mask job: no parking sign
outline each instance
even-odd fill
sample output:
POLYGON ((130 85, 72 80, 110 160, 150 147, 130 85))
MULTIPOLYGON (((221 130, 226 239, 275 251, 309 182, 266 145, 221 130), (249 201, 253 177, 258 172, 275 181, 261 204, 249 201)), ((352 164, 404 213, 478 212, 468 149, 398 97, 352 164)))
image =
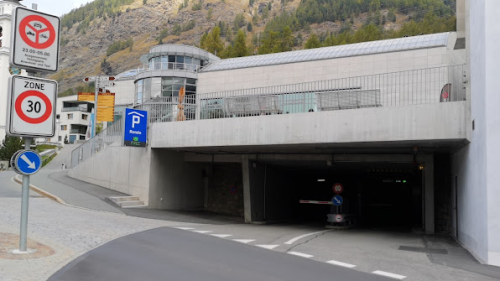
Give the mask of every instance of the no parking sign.
POLYGON ((43 79, 32 77, 16 76, 12 76, 9 81, 9 86, 10 92, 8 104, 9 109, 7 119, 7 134, 17 136, 53 137, 55 130, 55 117, 56 107, 55 103, 56 99, 58 86, 56 81, 43 79))
POLYGON ((18 68, 29 69, 37 71, 43 71, 56 72, 58 69, 59 43, 60 18, 56 16, 50 15, 22 7, 17 7, 13 13, 13 21, 12 29, 13 39, 11 45, 12 53, 10 57, 10 64, 18 68))

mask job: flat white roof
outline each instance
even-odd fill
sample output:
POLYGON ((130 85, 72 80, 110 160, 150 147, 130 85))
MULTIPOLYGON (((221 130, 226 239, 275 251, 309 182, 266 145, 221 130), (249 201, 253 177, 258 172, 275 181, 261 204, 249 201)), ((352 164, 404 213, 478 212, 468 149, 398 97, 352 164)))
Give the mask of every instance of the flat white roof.
POLYGON ((446 47, 448 43, 449 32, 443 33, 408 37, 351 44, 303 50, 244 57, 227 59, 212 62, 203 68, 200 72, 206 72, 244 68, 273 65, 309 61, 331 59, 356 56, 385 53, 411 50, 438 47, 446 47))

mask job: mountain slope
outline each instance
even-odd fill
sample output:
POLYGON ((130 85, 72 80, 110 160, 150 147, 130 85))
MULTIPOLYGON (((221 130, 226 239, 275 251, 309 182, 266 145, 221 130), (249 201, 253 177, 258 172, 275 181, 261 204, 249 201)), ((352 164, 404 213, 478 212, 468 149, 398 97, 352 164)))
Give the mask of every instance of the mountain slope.
MULTIPOLYGON (((246 54, 281 51, 304 48, 302 46, 317 47, 323 45, 342 44, 391 37, 449 30, 454 28, 453 10, 454 0, 266 0, 96 0, 64 16, 61 40, 60 71, 50 77, 60 82, 60 95, 75 94, 89 86, 80 81, 87 76, 101 74, 114 75, 130 69, 142 67, 140 56, 148 52, 152 46, 162 43, 175 43, 191 45, 199 45, 203 34, 218 26, 221 31, 220 36, 227 48, 217 55, 228 58, 237 54, 232 48, 238 30, 244 30, 246 35, 245 39, 248 46, 246 54), (287 37, 290 42, 286 49, 263 48, 271 31, 281 36, 286 25, 293 32, 287 37), (305 45, 312 34, 318 34, 318 43, 305 45), (404 33, 398 33, 394 30, 399 30, 404 33)), ((279 45, 276 41, 271 44, 279 45)))

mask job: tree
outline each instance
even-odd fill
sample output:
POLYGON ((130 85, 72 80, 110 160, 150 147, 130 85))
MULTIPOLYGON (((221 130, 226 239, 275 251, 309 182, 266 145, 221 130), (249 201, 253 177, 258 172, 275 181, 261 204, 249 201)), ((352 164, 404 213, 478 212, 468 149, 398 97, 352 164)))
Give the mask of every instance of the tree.
POLYGON ((201 39, 200 42, 200 47, 216 55, 221 53, 224 49, 224 43, 220 37, 220 29, 217 25, 215 28, 211 30, 208 34, 204 34, 201 39))
POLYGON ((320 41, 317 35, 313 33, 310 37, 306 42, 305 47, 305 49, 308 49, 319 48, 321 45, 320 41))
POLYGON ((0 159, 3 160, 10 160, 13 154, 19 150, 23 149, 22 144, 23 146, 24 141, 19 137, 6 136, 4 140, 2 141, 2 145, 0 148, 0 159))
POLYGON ((248 54, 248 50, 246 44, 246 36, 243 30, 239 30, 237 34, 235 42, 234 47, 233 53, 234 57, 242 57, 247 55, 248 54))
POLYGON ((212 19, 213 11, 212 7, 210 7, 207 14, 207 20, 211 20, 212 19))

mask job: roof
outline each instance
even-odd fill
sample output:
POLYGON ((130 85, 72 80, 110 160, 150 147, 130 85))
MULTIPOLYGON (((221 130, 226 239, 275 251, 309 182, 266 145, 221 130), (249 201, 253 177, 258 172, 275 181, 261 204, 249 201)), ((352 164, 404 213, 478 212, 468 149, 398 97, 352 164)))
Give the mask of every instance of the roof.
POLYGON ((275 65, 299 62, 340 58, 347 57, 394 52, 428 48, 439 47, 444 47, 448 45, 448 38, 451 33, 441 33, 437 34, 423 35, 394 39, 382 40, 352 44, 303 50, 269 54, 236 58, 226 59, 215 61, 204 67, 200 72, 206 72, 244 68, 253 67, 275 65))

